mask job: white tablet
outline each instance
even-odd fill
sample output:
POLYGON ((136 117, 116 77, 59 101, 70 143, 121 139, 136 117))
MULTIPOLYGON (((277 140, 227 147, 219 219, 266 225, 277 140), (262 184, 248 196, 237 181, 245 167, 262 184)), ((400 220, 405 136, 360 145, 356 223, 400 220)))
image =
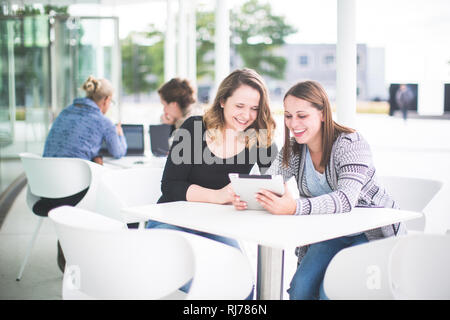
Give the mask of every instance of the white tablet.
POLYGON ((252 175, 246 174, 230 173, 229 176, 235 194, 239 196, 241 200, 247 202, 247 209, 256 210, 265 210, 262 205, 257 202, 255 198, 256 193, 261 189, 265 189, 273 192, 279 195, 284 195, 284 186, 283 179, 281 175, 252 175))

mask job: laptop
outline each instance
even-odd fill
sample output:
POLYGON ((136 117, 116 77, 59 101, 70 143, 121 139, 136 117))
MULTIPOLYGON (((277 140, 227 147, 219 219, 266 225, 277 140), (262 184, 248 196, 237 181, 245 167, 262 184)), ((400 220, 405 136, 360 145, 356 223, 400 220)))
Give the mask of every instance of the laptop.
MULTIPOLYGON (((127 151, 126 156, 144 156, 144 125, 140 124, 121 124, 122 128, 127 144, 127 151)), ((99 152, 99 155, 107 157, 112 157, 108 151, 105 140, 103 141, 102 146, 99 152)))
POLYGON ((173 126, 166 124, 160 124, 156 125, 149 125, 150 141, 151 151, 154 156, 159 157, 166 157, 169 152, 169 139, 171 134, 173 130, 173 126))

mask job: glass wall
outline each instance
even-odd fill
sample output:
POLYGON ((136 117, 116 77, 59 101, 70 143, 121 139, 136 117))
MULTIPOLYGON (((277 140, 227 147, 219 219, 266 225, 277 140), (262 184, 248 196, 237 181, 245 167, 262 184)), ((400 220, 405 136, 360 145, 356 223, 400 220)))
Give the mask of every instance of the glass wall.
POLYGON ((28 151, 37 153, 41 152, 44 139, 49 127, 50 119, 49 109, 50 103, 49 25, 47 16, 35 15, 37 16, 20 16, 0 17, 0 73, 1 77, 0 86, 0 187, 3 191, 21 172, 21 167, 14 161, 20 152, 28 151))
POLYGON ((55 82, 55 107, 54 112, 57 113, 63 108, 72 102, 74 98, 83 94, 80 88, 89 75, 106 78, 112 81, 114 88, 117 88, 116 92, 119 92, 120 76, 119 72, 120 68, 120 57, 118 33, 118 20, 115 18, 105 17, 55 17, 54 25, 55 47, 52 61, 54 73, 52 74, 55 82))
MULTIPOLYGON (((39 14, 27 16, 0 16, 0 185, 0 194, 22 171, 18 155, 22 152, 42 153, 47 133, 53 120, 63 108, 70 104, 75 97, 83 95, 79 88, 86 78, 91 75, 110 79, 116 89, 116 93, 120 93, 120 55, 118 35, 118 19, 113 17, 70 17, 66 15, 50 15, 39 14)), ((114 97, 118 101, 120 97, 114 97)))

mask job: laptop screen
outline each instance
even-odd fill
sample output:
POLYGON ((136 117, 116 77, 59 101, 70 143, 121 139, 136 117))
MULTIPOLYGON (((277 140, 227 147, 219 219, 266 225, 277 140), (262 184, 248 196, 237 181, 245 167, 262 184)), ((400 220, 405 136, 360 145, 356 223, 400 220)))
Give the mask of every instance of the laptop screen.
POLYGON ((150 125, 149 127, 151 146, 151 150, 153 155, 159 157, 167 156, 169 152, 169 139, 173 129, 171 125, 163 124, 159 124, 157 125, 150 125))
MULTIPOLYGON (((122 124, 122 127, 127 144, 127 151, 126 155, 142 155, 144 152, 144 126, 141 124, 122 124)), ((111 156, 108 151, 105 141, 103 141, 102 146, 99 152, 100 155, 105 156, 111 156)))

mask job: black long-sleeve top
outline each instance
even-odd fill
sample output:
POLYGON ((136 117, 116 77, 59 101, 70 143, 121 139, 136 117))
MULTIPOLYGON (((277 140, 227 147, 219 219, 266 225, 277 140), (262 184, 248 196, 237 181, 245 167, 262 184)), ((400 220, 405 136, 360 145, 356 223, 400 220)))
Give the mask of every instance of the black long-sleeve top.
POLYGON ((262 173, 269 168, 278 151, 276 145, 274 144, 268 148, 259 148, 255 145, 250 148, 246 148, 238 154, 233 157, 223 159, 215 156, 208 147, 205 138, 204 140, 206 130, 202 116, 194 116, 187 119, 176 133, 165 166, 161 184, 162 195, 158 203, 177 201, 186 201, 186 194, 190 185, 195 184, 205 188, 218 190, 224 187, 230 183, 228 173, 241 173, 248 174, 255 163, 257 163, 262 173))

